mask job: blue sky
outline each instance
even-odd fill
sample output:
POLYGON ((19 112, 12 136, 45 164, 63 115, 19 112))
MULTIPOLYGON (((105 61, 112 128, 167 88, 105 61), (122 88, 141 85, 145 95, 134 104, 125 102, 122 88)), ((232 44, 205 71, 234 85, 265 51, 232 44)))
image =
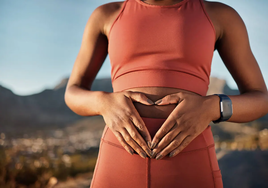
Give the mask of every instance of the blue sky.
MULTIPOLYGON (((106 0, 48 0, 44 1, 28 0, 0 0, 0 84, 10 89, 15 93, 19 95, 27 95, 39 92, 47 88, 52 88, 64 78, 69 76, 80 47, 83 31, 88 18, 96 7, 112 1, 106 0)), ((268 84, 268 65, 266 56, 268 48, 268 38, 266 34, 268 30, 267 20, 268 16, 267 8, 268 4, 268 0, 260 0, 256 1, 250 0, 220 0, 220 2, 227 4, 234 8, 240 15, 244 21, 247 27, 250 39, 251 48, 259 64, 266 82, 268 84)), ((217 52, 215 52, 212 65, 211 75, 226 79, 228 84, 232 89, 237 87, 233 79, 225 67, 217 52)), ((110 77, 110 70, 109 57, 107 57, 97 77, 110 77)))

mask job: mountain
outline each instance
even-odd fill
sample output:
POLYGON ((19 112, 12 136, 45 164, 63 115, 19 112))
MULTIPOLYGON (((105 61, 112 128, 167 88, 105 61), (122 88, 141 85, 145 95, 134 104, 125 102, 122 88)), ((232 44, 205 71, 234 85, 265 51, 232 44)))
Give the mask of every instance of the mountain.
POLYGON ((207 94, 208 95, 210 95, 215 93, 219 94, 236 95, 240 94, 239 90, 233 89, 232 89, 227 85, 226 80, 217 78, 218 77, 210 77, 210 81, 209 88, 207 94))
MULTIPOLYGON (((61 82, 51 89, 46 89, 39 93, 34 94, 26 96, 19 96, 15 94, 10 90, 0 85, 0 132, 21 134, 29 131, 49 129, 49 128, 58 127, 56 128, 64 127, 86 117, 79 116, 69 109, 65 103, 64 99, 64 95, 68 79, 69 78, 64 78, 61 82)), ((224 93, 232 95, 239 94, 239 91, 237 90, 230 89, 226 83, 226 81, 215 77, 211 77, 209 87, 208 94, 219 93, 224 93)), ((96 79, 93 83, 92 90, 99 90, 109 92, 113 91, 110 78, 103 79, 96 79)), ((266 115, 263 119, 268 121, 268 117, 266 115)))
MULTIPOLYGON (((57 85, 52 89, 46 89, 39 93, 31 95, 25 96, 19 96, 15 94, 10 90, 0 85, 0 132, 11 133, 26 133, 29 131, 46 129, 54 127, 63 127, 84 117, 76 114, 67 107, 64 100, 64 95, 68 79, 69 78, 65 78, 57 85)), ((92 90, 101 90, 109 92, 112 92, 111 79, 96 79, 92 86, 92 90)))

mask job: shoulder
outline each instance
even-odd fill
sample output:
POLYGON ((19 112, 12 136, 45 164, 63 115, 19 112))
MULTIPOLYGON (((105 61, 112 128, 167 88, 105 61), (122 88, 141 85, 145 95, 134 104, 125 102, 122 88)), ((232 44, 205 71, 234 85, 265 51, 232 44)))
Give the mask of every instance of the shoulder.
POLYGON ((115 1, 117 2, 112 2, 106 3, 101 5, 94 9, 96 10, 93 10, 101 13, 105 15, 109 15, 109 14, 114 12, 120 9, 124 1, 115 1))
POLYGON ((119 1, 115 2, 111 2, 103 4, 99 6, 94 9, 91 15, 93 17, 97 20, 98 20, 99 24, 101 24, 102 29, 102 33, 106 35, 108 33, 106 28, 109 28, 110 25, 113 20, 117 15, 121 9, 124 1, 119 1))
POLYGON ((226 4, 219 2, 211 1, 207 1, 203 0, 205 6, 210 15, 219 28, 220 32, 219 38, 221 38, 223 36, 224 32, 228 31, 228 30, 236 28, 237 29, 241 28, 245 29, 245 25, 241 17, 237 11, 232 7, 226 4))
POLYGON ((222 16, 233 16, 238 15, 237 11, 232 7, 226 4, 219 2, 211 1, 207 1, 203 0, 204 3, 209 10, 213 12, 217 13, 222 16))

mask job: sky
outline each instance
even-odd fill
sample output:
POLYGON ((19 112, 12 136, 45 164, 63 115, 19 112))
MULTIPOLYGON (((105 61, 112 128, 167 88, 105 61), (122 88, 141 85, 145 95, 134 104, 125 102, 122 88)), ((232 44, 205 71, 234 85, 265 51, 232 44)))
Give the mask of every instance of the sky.
MULTIPOLYGON (((107 0, 48 0, 44 1, 28 0, 0 0, 0 85, 12 90, 16 95, 28 95, 41 92, 45 89, 49 89, 53 88, 64 78, 69 77, 71 72, 77 55, 79 51, 86 22, 94 9, 101 5, 113 1, 107 0)), ((221 2, 233 7, 239 14, 245 23, 248 31, 252 51, 260 67, 266 83, 268 85, 268 64, 266 58, 268 47, 268 36, 266 34, 268 30, 267 17, 268 19, 268 0, 262 0, 255 1, 251 0, 218 0, 221 2)), ((212 63, 211 76, 215 76, 222 79, 226 79, 229 86, 234 89, 238 89, 236 84, 219 56, 217 51, 215 51, 212 63)), ((97 76, 99 78, 110 77, 110 66, 109 57, 108 55, 103 65, 97 76)))

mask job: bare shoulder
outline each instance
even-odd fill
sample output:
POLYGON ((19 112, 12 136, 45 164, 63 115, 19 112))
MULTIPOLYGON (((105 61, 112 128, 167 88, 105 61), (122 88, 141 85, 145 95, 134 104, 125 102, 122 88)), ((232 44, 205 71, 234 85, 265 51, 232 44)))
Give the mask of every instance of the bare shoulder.
POLYGON ((96 8, 95 9, 92 14, 92 15, 96 16, 96 18, 99 22, 101 25, 101 31, 104 35, 108 36, 109 30, 114 20, 119 13, 122 7, 124 1, 119 1, 115 2, 111 2, 104 4, 101 5, 96 8))
POLYGON ((216 30, 218 30, 218 39, 220 39, 224 33, 224 31, 230 29, 231 26, 232 28, 232 25, 235 25, 243 27, 244 23, 238 12, 232 7, 226 4, 220 2, 212 1, 207 1, 203 0, 206 10, 211 18, 215 26, 216 30))

